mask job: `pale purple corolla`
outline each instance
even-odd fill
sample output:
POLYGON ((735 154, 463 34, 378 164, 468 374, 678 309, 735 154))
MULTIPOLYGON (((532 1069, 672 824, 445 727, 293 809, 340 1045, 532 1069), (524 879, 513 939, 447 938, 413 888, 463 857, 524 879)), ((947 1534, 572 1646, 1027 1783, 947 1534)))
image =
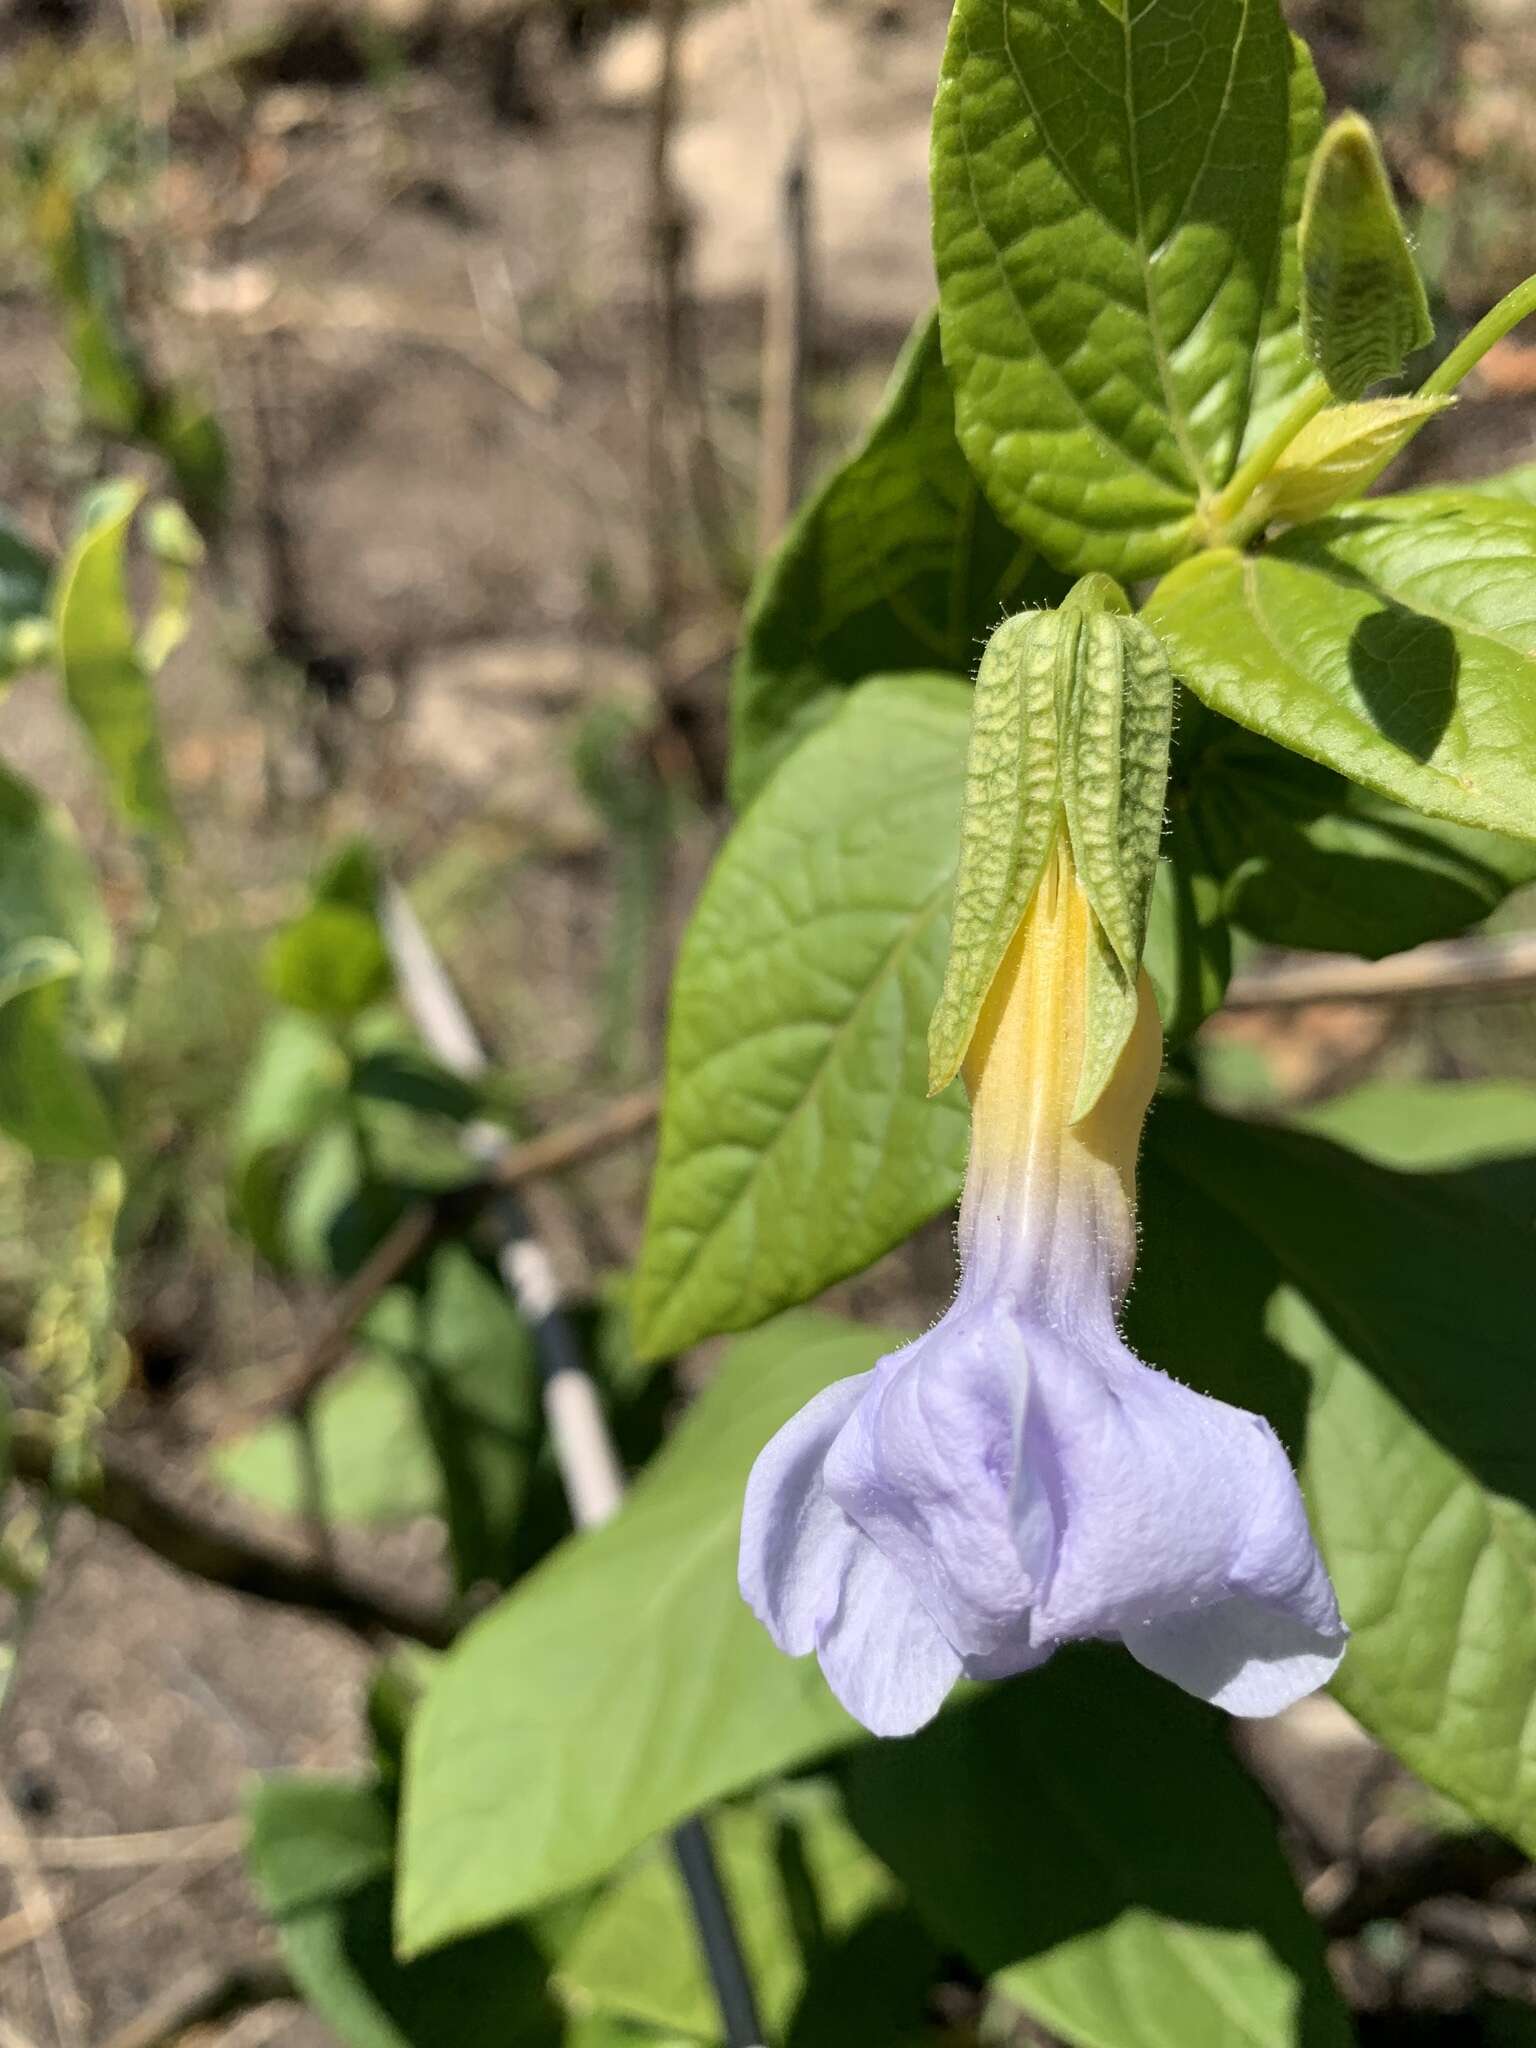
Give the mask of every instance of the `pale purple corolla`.
POLYGON ((973 1107, 971 1154, 959 1225, 962 1278, 953 1305, 935 1327, 864 1374, 830 1385, 779 1431, 757 1459, 746 1491, 740 1557, 741 1591, 780 1648, 793 1656, 815 1652, 834 1694, 876 1735, 908 1734, 931 1719, 958 1678, 998 1678, 1037 1666, 1070 1639, 1119 1639, 1142 1664, 1237 1715, 1270 1715, 1324 1683, 1339 1662, 1347 1635, 1286 1454, 1266 1420, 1195 1392, 1136 1359, 1116 1322, 1135 1258, 1134 1157, 1162 1055, 1155 1003, 1142 976, 1139 1019, 1106 1090, 1086 1117, 1070 1119, 1083 1059, 1093 916, 1063 841, 991 988, 963 1068, 973 1107))

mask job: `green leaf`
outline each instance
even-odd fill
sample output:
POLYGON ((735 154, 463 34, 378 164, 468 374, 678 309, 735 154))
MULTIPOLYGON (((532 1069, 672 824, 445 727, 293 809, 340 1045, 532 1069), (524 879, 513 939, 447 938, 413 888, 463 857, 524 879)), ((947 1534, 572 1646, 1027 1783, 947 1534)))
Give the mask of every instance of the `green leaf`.
POLYGON ((36 637, 33 630, 49 613, 49 592, 53 563, 17 530, 4 514, 0 514, 0 682, 29 664, 28 636, 36 637))
POLYGON ((1397 503, 1409 503, 1446 498, 1453 500, 1469 495, 1510 501, 1536 507, 1536 463, 1519 466, 1485 478, 1458 481, 1455 485, 1435 490, 1398 495, 1397 503))
POLYGON ((349 2048, 505 2048, 509 2040, 533 2048, 553 2048, 565 2038, 561 2016, 546 1992, 547 1960, 530 1933, 520 1926, 500 1928, 418 1962, 397 1963, 391 1949, 393 1817, 387 1797, 375 1782, 294 1777, 262 1780, 249 1799, 249 1864, 258 1895, 277 1923, 284 1958, 306 2000, 349 2048))
POLYGON ((1003 611, 1058 601, 1068 585, 999 521, 980 490, 955 437, 953 402, 941 357, 936 313, 918 324, 907 344, 882 407, 861 447, 806 502, 758 579, 732 684, 731 791, 740 809, 802 736, 836 708, 840 694, 872 674, 935 669, 966 672, 1003 611))
POLYGON ((267 983, 278 1000, 292 1007, 337 1020, 350 1018, 387 994, 394 980, 390 957, 374 917, 341 903, 320 901, 274 936, 267 952, 266 970, 267 983))
POLYGON ((1356 400, 1371 383, 1399 374, 1408 355, 1431 342, 1435 333, 1425 294, 1373 131, 1360 115, 1347 112, 1329 126, 1310 167, 1300 226, 1303 324, 1308 350, 1336 398, 1356 400))
POLYGON ((653 1834, 699 1808, 859 1734, 827 1690, 813 1661, 784 1659, 741 1601, 735 1574, 742 1492, 751 1463, 768 1437, 820 1387, 870 1367, 895 1338, 802 1313, 741 1342, 609 1525, 573 1538, 468 1630, 439 1666, 412 1724, 407 1759, 399 1934, 404 1952, 414 1954, 590 1882, 653 1834), (516 1827, 486 1828, 485 1814, 517 1814, 516 1827))
POLYGON ((1270 430, 1309 372, 1296 319, 1296 227, 1306 163, 1318 132, 1320 94, 1305 48, 1289 39, 1274 0, 1174 0, 1111 9, 1100 0, 958 0, 933 117, 933 205, 944 339, 962 448, 998 512, 1061 566, 1139 576, 1166 568, 1199 543, 1203 507, 1270 430))
POLYGON ((1437 494, 1434 504, 1386 498, 1287 533, 1257 558, 1221 548, 1173 570, 1148 600, 1145 616, 1166 643, 1180 677, 1204 702, 1233 720, 1386 796, 1433 817, 1528 839, 1536 837, 1536 581, 1528 569, 1536 539, 1536 513, 1520 504, 1437 494))
POLYGON ((1512 889, 1536 878, 1536 845, 1418 815, 1194 705, 1186 704, 1178 784, 1173 797, 1173 843, 1190 842, 1198 869, 1213 879, 1225 917, 1270 944, 1379 957, 1464 930, 1489 915, 1512 889))
POLYGON ((298 1153, 305 1142, 340 1114, 346 1101, 347 1061, 329 1032, 300 1012, 274 1017, 262 1035, 237 1102, 231 1143, 232 1163, 231 1200, 235 1217, 263 1255, 276 1265, 286 1264, 287 1248, 284 1239, 284 1200, 298 1153))
POLYGON ((125 556, 130 528, 144 489, 139 483, 121 482, 104 486, 93 499, 82 528, 61 566, 53 602, 57 656, 68 700, 84 726, 106 770, 114 800, 128 822, 165 833, 174 825, 149 677, 136 645, 136 630, 125 581, 125 556))
POLYGON ((1361 493, 1429 420, 1456 402, 1446 397, 1383 398, 1326 409, 1302 428, 1286 448, 1257 496, 1267 522, 1300 523, 1322 517, 1340 503, 1361 493))
MULTIPOLYGON (((771 2038, 803 2042, 797 2009, 821 1970, 873 1920, 891 1918, 898 1888, 846 1824, 830 1786, 811 1782, 767 1792, 749 1805, 724 1810, 711 1819, 711 1837, 742 1940, 762 2019, 771 2038)), ((561 1963, 561 1987, 597 2006, 708 2042, 719 2038, 720 2023, 680 1874, 670 1854, 660 1845, 638 1862, 592 1909, 561 1963)), ((891 1987, 863 1980, 858 2001, 842 2005, 843 2040, 886 2048, 903 2026, 919 2023, 936 1955, 920 1929, 906 1916, 907 1969, 897 1972, 898 2002, 880 1994, 891 1987)))
POLYGON ((869 1745, 844 1770, 850 1818, 904 1884, 935 1933, 1072 2048, 1326 2048, 1352 2040, 1349 2022, 1328 1978, 1319 1934, 1305 1912, 1279 1848, 1274 1815, 1231 1754, 1221 1717, 1138 1668, 1118 1650, 1082 1649, 1061 1653, 1048 1667, 957 1707, 908 1743, 869 1745), (1199 1854, 1191 1854, 1192 1816, 1198 1816, 1199 1854))
MULTIPOLYGON (((387 1355, 368 1353, 327 1381, 313 1403, 309 1418, 320 1476, 319 1502, 328 1521, 340 1523, 386 1523, 442 1512, 442 1477, 411 1381, 387 1355)), ((299 1517, 312 1507, 307 1454, 298 1421, 277 1418, 231 1440, 217 1449, 213 1467, 222 1485, 273 1512, 299 1517)))
POLYGON ((94 1070, 81 1049, 74 1026, 74 999, 82 965, 80 955, 59 939, 37 938, 17 942, 0 955, 0 1128, 40 1158, 89 1159, 112 1152, 116 1142, 113 1118, 94 1070))
POLYGON ((1526 1847, 1536 1846, 1536 1388, 1530 1369, 1528 1282, 1532 1239, 1529 1170, 1503 1182, 1517 1197, 1493 1200, 1486 1165, 1471 1173, 1397 1173, 1308 1135, 1243 1125, 1170 1100, 1152 1117, 1142 1171, 1143 1256, 1127 1315, 1140 1353, 1207 1391, 1265 1411, 1297 1451, 1313 1522, 1354 1636, 1333 1688, 1346 1705, 1426 1780, 1526 1847))
POLYGON ((699 901, 681 951, 673 993, 659 1159, 634 1297, 636 1344, 643 1356, 662 1356, 714 1332, 746 1327, 869 1263, 952 1197, 964 1162, 966 1118, 957 1090, 927 1102, 924 1035, 942 971, 954 878, 970 692, 940 677, 867 683, 784 765, 726 843, 699 901))
POLYGON ((91 863, 68 812, 43 798, 34 787, 0 767, 0 956, 24 939, 55 938, 66 942, 78 958, 81 987, 89 995, 102 990, 112 965, 112 934, 91 863))
POLYGON ((1345 1144, 1377 1163, 1406 1170, 1456 1168, 1458 1181, 1524 1223, 1536 1228, 1536 1087, 1500 1081, 1421 1083, 1376 1081, 1292 1118, 1302 1127, 1345 1144))

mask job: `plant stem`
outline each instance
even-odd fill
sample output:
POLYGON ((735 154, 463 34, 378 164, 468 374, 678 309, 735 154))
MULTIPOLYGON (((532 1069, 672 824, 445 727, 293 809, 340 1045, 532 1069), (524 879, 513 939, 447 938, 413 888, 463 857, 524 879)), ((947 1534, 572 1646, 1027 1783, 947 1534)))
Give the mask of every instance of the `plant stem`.
POLYGON ((1418 394, 1421 398, 1450 394, 1489 350, 1521 321, 1536 311, 1536 275, 1510 290, 1495 306, 1460 342, 1422 384, 1418 394))
POLYGON ((1226 527, 1241 512, 1258 486, 1266 479, 1297 434, 1328 404, 1331 394, 1321 378, 1310 383, 1272 431, 1239 466, 1227 484, 1208 507, 1208 521, 1213 543, 1219 544, 1226 527))

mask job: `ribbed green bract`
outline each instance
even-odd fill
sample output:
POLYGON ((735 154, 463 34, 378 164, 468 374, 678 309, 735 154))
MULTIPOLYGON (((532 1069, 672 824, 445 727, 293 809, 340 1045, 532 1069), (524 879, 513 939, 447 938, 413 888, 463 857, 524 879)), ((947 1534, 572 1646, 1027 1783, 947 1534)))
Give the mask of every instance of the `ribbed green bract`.
POLYGON ((930 1030, 930 1086, 935 1092, 951 1081, 965 1057, 985 996, 1023 919, 1059 830, 1066 829, 1076 869, 1097 919, 1100 947, 1090 985, 1089 1046, 1073 1115, 1084 1116, 1102 1091, 1135 1021, 1137 985, 1163 820, 1173 691, 1171 671, 1155 634, 1123 609, 1124 600, 1109 579, 1092 575, 1077 586, 1059 610, 1024 613, 1002 624, 988 645, 976 681, 951 944, 942 994, 930 1030))
POLYGON ((1336 398, 1353 401, 1373 382, 1398 374, 1407 356, 1430 341, 1434 332, 1424 292, 1371 126, 1358 115, 1346 113, 1328 128, 1310 168, 1300 227, 1303 328, 1308 350, 1336 398))

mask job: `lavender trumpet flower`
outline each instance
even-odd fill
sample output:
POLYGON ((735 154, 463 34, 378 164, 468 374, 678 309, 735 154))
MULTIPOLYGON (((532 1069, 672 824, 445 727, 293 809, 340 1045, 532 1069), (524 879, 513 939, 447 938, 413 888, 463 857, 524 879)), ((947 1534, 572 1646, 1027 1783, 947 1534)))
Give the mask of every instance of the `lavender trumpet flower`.
POLYGON ((958 1678, 1000 1678, 1039 1665, 1067 1640, 1116 1637, 1147 1667, 1237 1715, 1272 1714, 1327 1681, 1347 1638, 1286 1454, 1263 1418, 1192 1391, 1134 1358, 1116 1323, 1135 1260, 1134 1159, 1162 1057, 1157 1009, 1139 961, 1151 862, 1121 858, 1129 925, 1102 882, 1107 839, 1155 858, 1167 748, 1166 713, 1157 706, 1150 635, 1133 620, 1064 611, 1010 622, 995 637, 979 680, 951 972, 933 1036, 937 1078, 959 1066, 972 1101, 971 1155, 958 1226, 962 1276, 954 1303, 935 1327, 864 1374, 830 1385, 777 1433, 758 1458, 746 1491, 740 1558, 741 1591, 781 1650, 816 1655, 838 1699, 875 1734, 907 1734, 931 1719, 958 1678), (1162 756, 1162 773, 1103 781, 1062 756, 1086 727, 1073 710, 1110 701, 1129 714, 1108 735, 1117 763, 1162 756), (998 777, 1011 778, 1009 801, 1034 821, 999 839, 998 777), (1013 720, 999 767, 994 713, 1005 700, 1013 720))

